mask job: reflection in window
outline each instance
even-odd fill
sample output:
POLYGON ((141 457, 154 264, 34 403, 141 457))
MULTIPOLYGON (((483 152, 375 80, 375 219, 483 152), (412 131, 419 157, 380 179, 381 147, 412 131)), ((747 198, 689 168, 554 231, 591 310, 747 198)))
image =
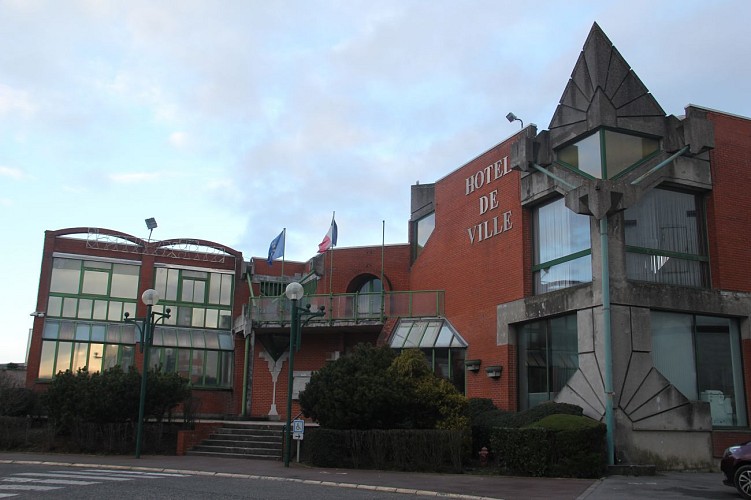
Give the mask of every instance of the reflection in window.
POLYGON ((435 228, 435 212, 433 212, 428 215, 418 220, 415 224, 415 231, 414 240, 415 244, 414 249, 414 257, 417 258, 421 253, 435 228))
POLYGON ((644 196, 637 205, 626 210, 624 214, 627 277, 634 280, 685 286, 708 286, 707 256, 704 247, 702 214, 696 194, 663 189, 653 189, 644 196))
POLYGON ((627 134, 606 129, 602 129, 589 136, 559 150, 557 154, 558 161, 576 169, 594 178, 611 179, 637 165, 657 152, 659 148, 659 143, 657 139, 627 134))
POLYGON ((376 317, 380 317, 381 314, 382 294, 383 289, 381 280, 377 278, 372 278, 363 284, 357 291, 357 317, 362 319, 376 317))
POLYGON ((518 330, 519 399, 520 411, 553 399, 578 369, 578 342, 576 313, 565 316, 528 323, 520 326, 518 330))
POLYGON ((733 319, 656 311, 651 312, 652 333, 652 357, 655 368, 679 391, 690 400, 700 400, 709 402, 713 426, 746 426, 747 421, 739 327, 737 321, 733 319))
POLYGON ((534 263, 533 270, 535 293, 539 294, 564 288, 592 280, 590 232, 589 216, 577 214, 566 208, 563 197, 534 209, 534 263))

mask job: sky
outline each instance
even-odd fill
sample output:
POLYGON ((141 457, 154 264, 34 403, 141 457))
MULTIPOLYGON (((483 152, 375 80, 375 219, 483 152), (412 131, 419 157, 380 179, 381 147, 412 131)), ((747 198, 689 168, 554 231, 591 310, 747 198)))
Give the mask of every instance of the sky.
POLYGON ((246 259, 267 254, 271 240, 287 228, 285 259, 305 261, 314 256, 336 211, 339 247, 375 245, 407 242, 411 184, 435 182, 518 131, 520 123, 506 121, 508 111, 546 130, 593 23, 597 22, 668 114, 681 115, 690 103, 751 118, 751 3, 746 0, 544 1, 531 8, 525 2, 498 0, 261 1, 249 0, 0 0, 0 219, 2 226, 0 272, 5 284, 0 289, 0 363, 24 361, 36 298, 45 231, 74 227, 104 227, 147 239, 146 217, 158 220, 153 239, 192 238, 208 240, 242 251, 246 259))

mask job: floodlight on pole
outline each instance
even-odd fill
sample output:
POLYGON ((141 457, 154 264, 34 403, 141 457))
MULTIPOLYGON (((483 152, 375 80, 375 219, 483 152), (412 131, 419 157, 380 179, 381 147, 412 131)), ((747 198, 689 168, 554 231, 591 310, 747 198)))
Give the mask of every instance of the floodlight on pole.
POLYGON ((150 242, 151 235, 154 229, 158 227, 155 218, 150 218, 145 219, 146 227, 150 230, 148 239, 150 242))
POLYGON ((506 116, 507 120, 511 123, 513 123, 513 121, 520 121, 521 124, 521 128, 525 128, 522 120, 516 116, 513 112, 509 112, 506 116))

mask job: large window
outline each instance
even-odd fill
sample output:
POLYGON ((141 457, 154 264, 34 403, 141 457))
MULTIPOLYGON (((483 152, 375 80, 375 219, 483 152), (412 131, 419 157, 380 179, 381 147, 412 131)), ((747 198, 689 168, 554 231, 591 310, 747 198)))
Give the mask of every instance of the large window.
POLYGON ((652 333, 652 355, 655 368, 678 390, 690 400, 709 401, 713 426, 745 426, 747 422, 739 328, 736 319, 652 311, 651 315, 652 333))
POLYGON ((134 317, 137 299, 140 266, 133 264, 55 257, 53 261, 50 289, 46 316, 53 317, 76 318, 86 320, 121 321, 125 312, 134 317))
POLYGON ((557 156, 559 163, 578 170, 593 178, 611 179, 628 170, 655 154, 659 148, 659 143, 656 139, 617 132, 605 129, 601 129, 593 134, 559 150, 557 156))
POLYGON ((391 337, 390 346, 395 349, 420 349, 425 355, 435 374, 450 381, 460 392, 465 393, 465 378, 464 363, 467 344, 450 323, 444 318, 423 318, 421 319, 400 319, 391 337))
POLYGON ((703 219, 700 202, 696 194, 664 189, 653 189, 635 206, 626 210, 624 216, 627 275, 629 279, 667 284, 699 287, 708 285, 708 263, 703 235, 703 219))
POLYGON ((519 403, 520 410, 530 408, 554 398, 578 368, 578 342, 576 313, 565 316, 538 321, 521 325, 518 329, 519 403))
POLYGON ((87 369, 89 373, 103 371, 118 365, 126 372, 134 363, 135 326, 131 324, 87 322, 83 321, 47 320, 44 329, 39 374, 39 379, 50 379, 59 372, 69 370, 75 372, 79 369, 87 369))
POLYGON ((158 368, 167 373, 177 373, 190 381, 192 386, 217 387, 230 387, 232 382, 233 358, 234 348, 233 337, 230 332, 222 332, 215 330, 208 330, 173 328, 157 326, 154 335, 153 346, 150 353, 150 362, 153 368, 158 368))
POLYGON ((534 263, 533 272, 535 293, 539 294, 571 286, 592 281, 590 231, 589 216, 577 214, 566 208, 563 197, 534 209, 534 263))
POLYGON ((169 307, 171 311, 171 317, 165 320, 163 324, 188 327, 230 329, 232 319, 231 314, 233 287, 233 274, 226 273, 157 267, 156 271, 155 288, 162 298, 155 310, 160 312, 169 307))

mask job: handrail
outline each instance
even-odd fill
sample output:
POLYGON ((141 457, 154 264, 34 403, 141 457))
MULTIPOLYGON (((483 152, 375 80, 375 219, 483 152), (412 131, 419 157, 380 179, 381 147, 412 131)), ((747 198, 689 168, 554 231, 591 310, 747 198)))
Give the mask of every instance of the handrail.
MULTIPOLYGON (((321 306, 325 306, 325 316, 311 319, 311 325, 333 324, 342 322, 355 323, 382 323, 390 317, 435 317, 444 315, 444 290, 426 290, 424 291, 400 291, 333 294, 319 294, 305 296, 300 302, 306 305, 310 304, 312 309, 317 309, 321 306)), ((283 296, 250 297, 250 320, 256 324, 275 325, 282 325, 289 322, 290 301, 283 296)))

